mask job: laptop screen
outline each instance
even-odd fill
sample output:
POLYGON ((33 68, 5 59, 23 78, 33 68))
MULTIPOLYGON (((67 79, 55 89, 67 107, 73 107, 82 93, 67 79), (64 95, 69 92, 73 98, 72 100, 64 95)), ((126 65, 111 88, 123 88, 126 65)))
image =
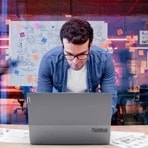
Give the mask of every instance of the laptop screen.
POLYGON ((77 144, 101 144, 101 143, 105 144, 109 143, 110 134, 111 116, 111 94, 103 93, 56 93, 58 94, 50 93, 29 93, 28 96, 28 113, 29 121, 30 139, 32 144, 77 144), (53 134, 56 140, 53 140, 53 134))

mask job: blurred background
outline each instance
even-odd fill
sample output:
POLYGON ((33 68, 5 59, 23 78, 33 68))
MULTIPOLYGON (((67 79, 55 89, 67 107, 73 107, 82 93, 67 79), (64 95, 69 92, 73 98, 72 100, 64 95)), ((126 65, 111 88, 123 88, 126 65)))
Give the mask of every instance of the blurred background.
POLYGON ((36 86, 29 85, 12 85, 9 81, 11 78, 10 73, 13 68, 17 67, 19 63, 11 58, 10 54, 14 49, 10 48, 10 43, 14 42, 10 35, 10 25, 12 21, 64 21, 74 17, 81 18, 92 21, 102 21, 107 23, 107 38, 97 44, 109 52, 110 52, 114 60, 116 75, 116 83, 118 87, 118 110, 114 117, 113 125, 148 124, 148 10, 148 0, 43 0, 0 0, 0 123, 11 124, 28 124, 27 115, 26 94, 29 92, 36 92, 36 86))

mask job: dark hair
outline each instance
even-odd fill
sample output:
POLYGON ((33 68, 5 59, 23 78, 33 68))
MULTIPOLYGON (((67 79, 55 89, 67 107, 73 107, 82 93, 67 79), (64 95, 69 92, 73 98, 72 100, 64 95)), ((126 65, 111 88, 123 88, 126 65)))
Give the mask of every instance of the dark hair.
POLYGON ((74 19, 71 19, 67 22, 64 24, 63 25, 60 31, 60 36, 61 42, 63 42, 63 38, 65 38, 70 42, 72 42, 74 44, 78 44, 80 45, 84 43, 89 39, 89 46, 93 39, 93 30, 91 26, 87 21, 73 18, 74 19))

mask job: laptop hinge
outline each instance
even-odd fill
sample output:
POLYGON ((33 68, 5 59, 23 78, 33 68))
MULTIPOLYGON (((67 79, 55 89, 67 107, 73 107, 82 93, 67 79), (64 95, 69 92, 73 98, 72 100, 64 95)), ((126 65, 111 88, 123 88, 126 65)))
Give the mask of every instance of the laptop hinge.
POLYGON ((30 99, 31 98, 27 96, 27 103, 30 104, 31 103, 30 99))

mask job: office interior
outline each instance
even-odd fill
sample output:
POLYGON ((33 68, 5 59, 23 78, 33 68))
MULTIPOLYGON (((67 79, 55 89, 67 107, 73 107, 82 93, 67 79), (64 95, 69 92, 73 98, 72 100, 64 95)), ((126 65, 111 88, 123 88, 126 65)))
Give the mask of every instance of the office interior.
POLYGON ((98 0, 43 0, 0 0, 0 71, 0 124, 28 124, 27 115, 27 111, 26 94, 29 92, 36 92, 36 86, 26 85, 13 85, 9 83, 10 75, 10 66, 16 66, 16 62, 9 63, 11 49, 9 43, 14 41, 10 39, 10 25, 12 21, 65 21, 73 17, 81 18, 92 21, 102 21, 108 24, 107 33, 107 38, 98 43, 98 46, 100 46, 109 52, 112 56, 114 61, 116 74, 116 82, 118 93, 118 97, 117 112, 114 116, 114 120, 112 121, 112 125, 148 125, 148 11, 147 13, 148 5, 147 0, 98 0))

